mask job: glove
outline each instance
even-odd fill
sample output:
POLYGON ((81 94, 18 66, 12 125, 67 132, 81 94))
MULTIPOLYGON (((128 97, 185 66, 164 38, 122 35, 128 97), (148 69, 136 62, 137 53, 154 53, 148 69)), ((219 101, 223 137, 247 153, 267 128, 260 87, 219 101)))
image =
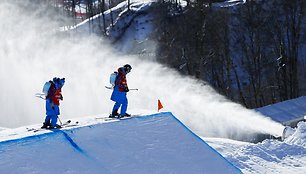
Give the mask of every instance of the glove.
POLYGON ((127 92, 129 92, 129 88, 127 86, 124 91, 127 92))

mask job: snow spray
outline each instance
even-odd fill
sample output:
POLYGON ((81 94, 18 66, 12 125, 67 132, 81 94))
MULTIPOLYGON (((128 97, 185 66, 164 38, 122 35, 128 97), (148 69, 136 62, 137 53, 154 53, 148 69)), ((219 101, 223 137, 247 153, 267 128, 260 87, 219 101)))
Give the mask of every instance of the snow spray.
POLYGON ((83 38, 73 37, 66 37, 57 30, 60 26, 55 19, 56 14, 46 13, 49 9, 35 8, 39 11, 28 10, 24 0, 16 4, 6 0, 0 2, 0 18, 2 22, 0 26, 0 62, 0 79, 1 83, 0 87, 1 95, 0 126, 7 127, 15 127, 42 122, 45 116, 44 101, 34 97, 34 93, 41 92, 44 83, 54 77, 66 77, 66 83, 62 90, 64 99, 60 106, 61 110, 61 118, 70 118, 111 112, 113 104, 110 100, 111 90, 104 88, 109 80, 109 74, 124 64, 129 63, 133 68, 132 72, 127 75, 128 84, 130 88, 138 88, 139 90, 128 93, 129 104, 128 111, 150 110, 156 113, 157 99, 162 100, 165 111, 170 111, 187 126, 200 136, 221 137, 239 139, 259 133, 281 136, 283 130, 283 126, 255 112, 230 101, 215 92, 212 88, 205 84, 189 77, 183 77, 173 70, 152 61, 146 61, 144 57, 138 58, 134 56, 118 55, 99 37, 93 36, 83 38))

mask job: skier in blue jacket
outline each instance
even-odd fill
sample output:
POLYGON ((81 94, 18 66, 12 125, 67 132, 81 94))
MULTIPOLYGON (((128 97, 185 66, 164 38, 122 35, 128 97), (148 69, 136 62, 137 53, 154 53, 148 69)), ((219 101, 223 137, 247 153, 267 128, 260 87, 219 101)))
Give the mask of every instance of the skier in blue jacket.
POLYGON ((59 128, 62 126, 55 124, 57 123, 58 115, 60 115, 59 102, 59 100, 63 100, 63 97, 61 93, 61 89, 63 86, 65 82, 65 78, 59 79, 61 78, 53 78, 53 81, 48 81, 52 84, 51 85, 48 91, 48 95, 46 97, 46 117, 42 127, 40 128, 46 128, 51 129, 55 128, 59 128))
POLYGON ((115 102, 114 106, 113 107, 112 114, 108 117, 113 118, 117 116, 120 118, 121 117, 127 117, 131 116, 130 114, 126 113, 128 104, 127 93, 129 90, 127 83, 126 76, 131 70, 133 68, 128 64, 127 64, 122 67, 118 68, 118 73, 116 79, 115 84, 112 95, 111 96, 111 100, 115 102), (120 114, 120 116, 118 112, 118 111, 121 106, 120 114))

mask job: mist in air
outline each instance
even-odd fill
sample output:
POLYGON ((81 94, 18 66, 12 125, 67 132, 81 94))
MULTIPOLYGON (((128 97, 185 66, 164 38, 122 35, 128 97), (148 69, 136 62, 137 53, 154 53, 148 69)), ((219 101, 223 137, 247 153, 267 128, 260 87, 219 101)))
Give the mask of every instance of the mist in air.
POLYGON ((160 99, 164 106, 164 111, 170 111, 186 125, 196 133, 201 136, 230 137, 248 136, 254 133, 265 133, 279 136, 282 132, 283 126, 226 99, 217 93, 210 87, 191 78, 181 76, 176 72, 157 63, 133 56, 125 56, 116 54, 100 37, 94 36, 84 38, 66 37, 57 30, 60 25, 57 22, 56 14, 46 13, 48 8, 36 8, 37 12, 29 9, 28 5, 23 2, 16 4, 7 0, 1 0, 0 5, 0 67, 0 93, 0 127, 7 127, 11 128, 42 123, 45 117, 45 101, 35 97, 35 93, 40 93, 45 82, 55 77, 66 77, 66 83, 62 90, 64 98, 60 105, 61 113, 60 118, 65 119, 82 117, 92 115, 108 116, 114 103, 109 99, 112 91, 105 88, 109 80, 109 74, 121 66, 127 63, 131 64, 133 68, 131 73, 127 76, 129 88, 139 88, 139 90, 128 92, 129 105, 128 110, 132 114, 138 114, 144 111, 157 112, 157 99, 160 99))

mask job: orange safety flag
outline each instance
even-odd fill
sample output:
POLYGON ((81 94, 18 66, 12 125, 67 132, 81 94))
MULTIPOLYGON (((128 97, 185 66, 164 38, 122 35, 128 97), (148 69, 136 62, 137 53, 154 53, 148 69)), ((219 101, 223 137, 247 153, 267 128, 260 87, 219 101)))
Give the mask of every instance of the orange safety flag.
POLYGON ((159 110, 163 108, 163 106, 159 99, 158 100, 158 113, 159 111, 159 110))

